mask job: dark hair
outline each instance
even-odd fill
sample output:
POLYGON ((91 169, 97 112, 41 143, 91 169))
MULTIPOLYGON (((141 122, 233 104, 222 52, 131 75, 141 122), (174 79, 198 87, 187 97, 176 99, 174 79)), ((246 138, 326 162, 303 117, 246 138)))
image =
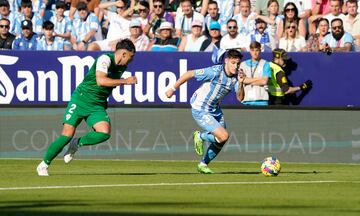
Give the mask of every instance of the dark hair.
POLYGON ((8 9, 10 6, 10 5, 8 1, 6 0, 1 0, 0 3, 0 7, 3 6, 7 7, 8 9))
POLYGON ((148 7, 150 7, 148 2, 144 0, 140 1, 139 0, 139 4, 143 6, 148 9, 150 8, 148 7))
POLYGON ((226 54, 226 58, 239 59, 241 60, 243 56, 240 51, 239 51, 235 49, 231 49, 227 51, 226 54))
POLYGON ((356 4, 357 6, 358 2, 357 0, 347 0, 346 4, 351 3, 356 4))
POLYGON ((153 3, 158 2, 162 3, 162 5, 165 5, 165 1, 163 0, 153 0, 153 3))
POLYGON ((32 1, 30 0, 22 0, 21 5, 21 7, 28 7, 32 8, 32 1))
POLYGON ((50 29, 54 29, 54 25, 51 21, 47 20, 48 21, 44 21, 42 25, 42 28, 45 29, 49 30, 50 29))
POLYGON ((227 21, 227 25, 231 22, 235 22, 237 25, 237 21, 234 19, 230 19, 227 21))
POLYGON ((123 49, 125 49, 130 52, 135 53, 136 51, 136 49, 132 41, 128 39, 124 39, 120 41, 116 44, 116 50, 123 49))
POLYGON ((214 5, 218 6, 218 3, 216 1, 212 0, 210 0, 208 4, 208 5, 212 4, 216 4, 214 5))
POLYGON ((7 21, 10 25, 10 20, 6 18, 5 19, 4 17, 0 19, 0 21, 7 21))
POLYGON ((267 4, 267 8, 268 7, 274 2, 276 2, 279 8, 279 4, 277 0, 269 0, 267 4))
POLYGON ((250 49, 259 48, 261 49, 261 44, 260 43, 256 41, 252 41, 250 44, 250 49))
POLYGON ((339 18, 336 18, 331 21, 331 25, 334 23, 332 22, 339 21, 341 22, 341 25, 343 25, 343 20, 339 18))

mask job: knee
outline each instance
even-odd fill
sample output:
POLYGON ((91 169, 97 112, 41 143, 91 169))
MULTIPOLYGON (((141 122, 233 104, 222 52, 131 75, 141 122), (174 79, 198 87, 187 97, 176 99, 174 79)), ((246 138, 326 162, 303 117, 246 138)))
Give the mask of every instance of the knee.
POLYGON ((109 139, 110 138, 110 134, 107 133, 97 132, 101 135, 102 141, 103 142, 109 139))
POLYGON ((216 137, 218 142, 220 143, 224 143, 229 139, 229 135, 228 132, 224 131, 224 132, 220 134, 220 135, 216 137))

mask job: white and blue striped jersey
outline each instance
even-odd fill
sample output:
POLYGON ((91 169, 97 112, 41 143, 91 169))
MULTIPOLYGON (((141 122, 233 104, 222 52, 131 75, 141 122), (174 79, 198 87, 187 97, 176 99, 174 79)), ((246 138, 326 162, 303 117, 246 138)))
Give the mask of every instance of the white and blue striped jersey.
MULTIPOLYGON (((220 15, 218 23, 219 22, 222 27, 224 23, 226 26, 227 21, 231 19, 233 17, 234 9, 234 1, 232 0, 214 0, 217 2, 219 10, 220 15)), ((226 31, 226 28, 225 29, 226 31)))
POLYGON ((256 28, 255 23, 255 18, 257 14, 253 12, 251 12, 249 16, 247 18, 245 22, 243 21, 241 13, 238 14, 231 18, 234 19, 237 21, 238 31, 240 34, 247 35, 254 32, 255 28, 256 28))
POLYGON ((202 22, 203 22, 202 30, 204 31, 205 30, 204 17, 203 15, 195 11, 193 11, 193 16, 190 18, 186 17, 182 12, 177 14, 176 18, 175 19, 175 29, 181 29, 182 34, 186 34, 184 35, 191 33, 191 24, 194 20, 198 20, 202 22))
POLYGON ((194 76, 197 81, 203 81, 203 83, 194 93, 191 98, 191 105, 193 109, 200 110, 214 114, 215 114, 221 111, 219 105, 222 99, 231 91, 235 91, 238 89, 238 85, 237 76, 232 77, 228 77, 225 72, 223 65, 216 65, 206 68, 198 69, 194 70, 194 76))
POLYGON ((11 11, 10 12, 6 17, 1 14, 0 15, 0 19, 5 18, 9 20, 10 22, 10 27, 9 32, 15 34, 15 29, 16 17, 16 13, 15 13, 11 11))
MULTIPOLYGON (((71 32, 72 36, 76 38, 76 42, 78 43, 82 41, 87 34, 92 30, 93 30, 97 31, 99 27, 99 21, 95 14, 93 13, 89 13, 86 19, 87 20, 76 19, 73 21, 72 28, 71 32)), ((95 40, 95 38, 93 38, 87 42, 91 42, 95 40)))
POLYGON ((63 51, 64 49, 64 41, 60 39, 62 38, 56 37, 55 37, 53 42, 54 43, 50 44, 46 41, 45 36, 44 36, 40 38, 37 43, 37 47, 36 50, 53 51, 63 51))
POLYGON ((72 26, 70 18, 66 16, 63 19, 59 20, 58 19, 55 14, 55 16, 50 17, 50 21, 54 24, 54 32, 58 34, 63 34, 67 32, 71 32, 72 28, 72 26))
POLYGON ((44 1, 45 0, 32 0, 32 10, 34 13, 38 13, 40 16, 40 12, 45 11, 46 5, 44 1))
MULTIPOLYGON (((42 33, 42 27, 43 21, 42 17, 38 14, 37 13, 33 13, 33 16, 31 20, 32 22, 33 27, 33 31, 39 35, 43 34, 42 33)), ((15 34, 20 35, 22 31, 21 24, 22 21, 25 20, 25 15, 23 14, 18 14, 18 15, 15 19, 15 34)))

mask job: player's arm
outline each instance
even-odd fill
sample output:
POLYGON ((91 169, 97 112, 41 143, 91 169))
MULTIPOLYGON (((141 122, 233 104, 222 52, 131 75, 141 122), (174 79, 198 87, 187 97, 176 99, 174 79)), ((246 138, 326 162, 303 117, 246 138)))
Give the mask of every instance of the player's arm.
POLYGON ((243 72, 239 72, 238 77, 238 89, 236 91, 236 97, 239 102, 240 102, 244 99, 245 95, 244 87, 243 82, 245 78, 245 74, 243 72))
POLYGON ((174 87, 172 87, 165 92, 167 93, 165 93, 168 98, 172 97, 174 93, 181 85, 189 80, 194 77, 194 70, 189 70, 180 77, 173 86, 174 87))
POLYGON ((134 76, 129 77, 125 79, 113 79, 108 77, 108 70, 110 66, 111 62, 111 61, 110 57, 106 55, 103 55, 98 58, 96 66, 96 81, 98 86, 109 87, 114 87, 122 85, 126 85, 135 84, 137 83, 137 78, 134 76))
POLYGON ((113 79, 106 76, 108 75, 101 71, 97 71, 96 74, 96 81, 98 86, 107 87, 114 87, 122 85, 126 85, 137 84, 137 78, 134 76, 129 77, 125 79, 113 79))

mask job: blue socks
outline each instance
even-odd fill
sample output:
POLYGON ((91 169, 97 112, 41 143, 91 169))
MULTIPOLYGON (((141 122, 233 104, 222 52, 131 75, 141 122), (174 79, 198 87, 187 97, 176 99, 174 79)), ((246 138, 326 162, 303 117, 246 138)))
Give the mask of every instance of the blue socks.
POLYGON ((218 154, 221 150, 222 148, 223 147, 218 145, 220 144, 213 142, 209 145, 209 146, 205 153, 203 158, 201 162, 206 163, 204 164, 209 164, 218 154))

